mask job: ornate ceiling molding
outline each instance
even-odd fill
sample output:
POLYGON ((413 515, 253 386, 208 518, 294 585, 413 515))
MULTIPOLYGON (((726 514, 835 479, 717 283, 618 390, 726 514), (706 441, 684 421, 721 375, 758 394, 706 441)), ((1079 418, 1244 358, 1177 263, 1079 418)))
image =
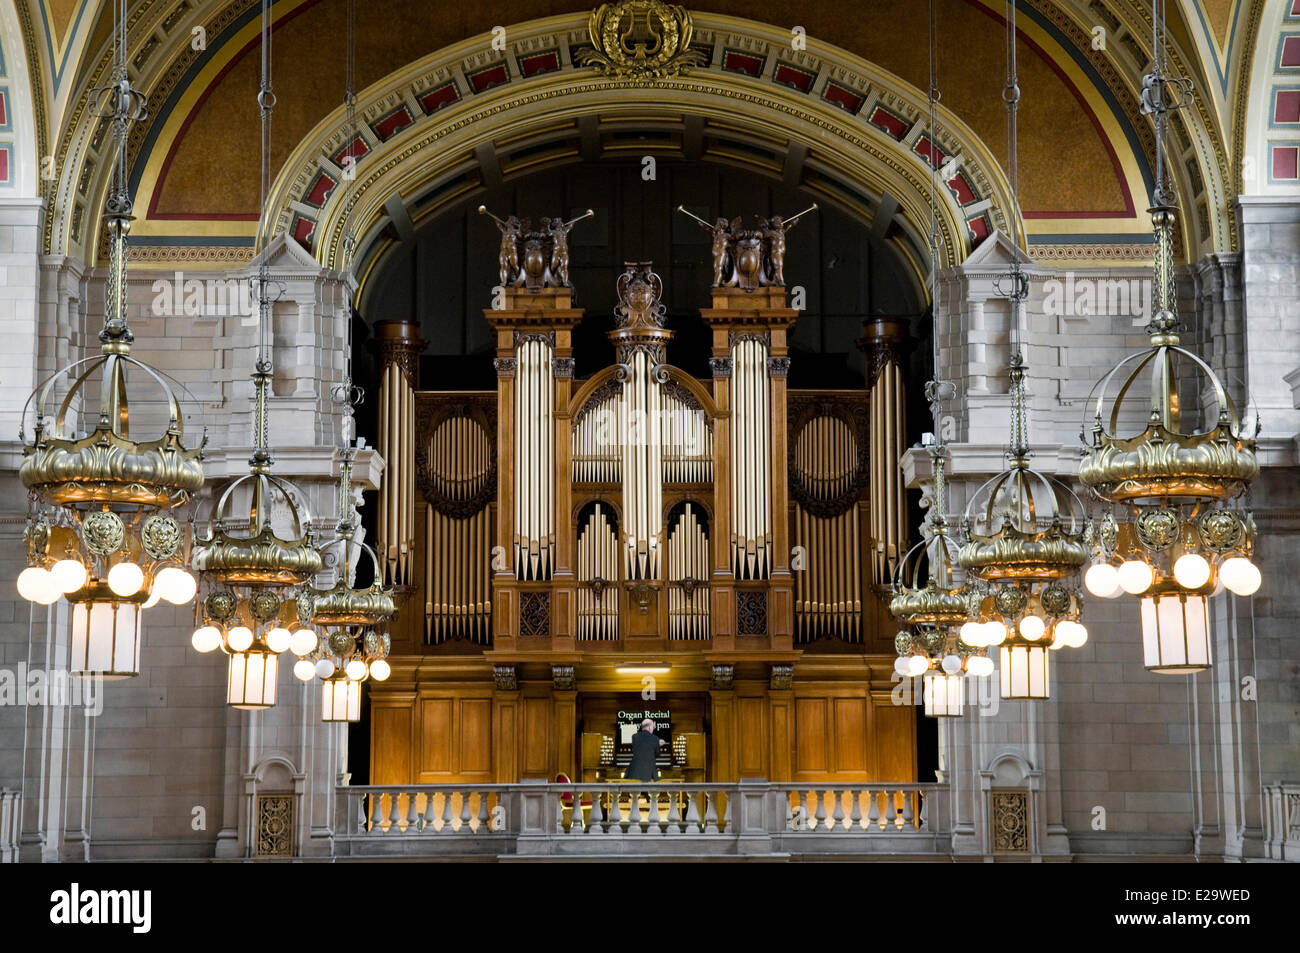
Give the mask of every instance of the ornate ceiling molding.
MULTIPOLYGON (((730 17, 696 14, 692 48, 708 51, 707 64, 647 82, 644 76, 619 80, 578 64, 590 40, 584 15, 554 17, 508 28, 510 48, 502 53, 486 49, 480 38, 455 45, 414 63, 361 93, 357 108, 365 152, 345 190, 338 156, 348 147, 341 108, 332 113, 298 146, 275 180, 258 239, 286 231, 328 265, 337 261, 349 222, 364 248, 375 240, 384 220, 384 203, 396 193, 423 218, 478 187, 476 152, 506 138, 539 151, 546 142, 573 136, 580 120, 681 123, 684 117, 723 121, 718 129, 757 144, 794 143, 808 150, 800 185, 868 219, 883 193, 898 199, 907 242, 896 242, 921 276, 926 270, 929 174, 922 153, 926 104, 923 92, 858 57, 810 39, 806 50, 792 50, 787 30, 730 17), (443 191, 432 203, 423 199, 439 188, 443 191)), ((957 118, 941 109, 938 146, 944 155, 962 157, 946 188, 940 222, 946 264, 958 262, 991 231, 1009 228, 1007 216, 1019 214, 996 160, 976 135, 957 118)), ((769 175, 781 176, 779 156, 765 167, 760 159, 752 163, 769 175)), ((743 145, 732 158, 744 161, 743 145)))

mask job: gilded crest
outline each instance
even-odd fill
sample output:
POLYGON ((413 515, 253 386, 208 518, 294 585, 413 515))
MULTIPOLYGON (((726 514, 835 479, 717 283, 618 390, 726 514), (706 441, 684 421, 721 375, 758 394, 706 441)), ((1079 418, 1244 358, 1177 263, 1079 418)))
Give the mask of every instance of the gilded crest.
POLYGON ((176 520, 169 516, 153 515, 144 522, 141 532, 142 543, 147 555, 156 560, 170 559, 179 550, 182 540, 180 527, 176 520))
POLYGON ((1155 551, 1162 551, 1172 545, 1178 538, 1180 524, 1176 513, 1168 509, 1157 509, 1141 514, 1136 523, 1136 528, 1139 539, 1146 548, 1155 551))
POLYGON ((593 49, 580 53, 580 62, 615 78, 648 81, 676 74, 686 67, 705 63, 705 53, 690 49, 693 28, 690 15, 682 7, 655 0, 622 0, 617 3, 605 3, 593 12, 589 21, 589 33, 593 49))
POLYGON ((117 551, 122 547, 125 537, 125 527, 121 518, 109 509, 90 513, 82 522, 82 536, 88 550, 96 555, 106 556, 117 551))
POLYGON ((1206 513, 1200 520, 1201 534, 1208 548, 1217 553, 1224 553, 1242 548, 1246 535, 1246 529, 1241 519, 1230 511, 1218 509, 1206 513))

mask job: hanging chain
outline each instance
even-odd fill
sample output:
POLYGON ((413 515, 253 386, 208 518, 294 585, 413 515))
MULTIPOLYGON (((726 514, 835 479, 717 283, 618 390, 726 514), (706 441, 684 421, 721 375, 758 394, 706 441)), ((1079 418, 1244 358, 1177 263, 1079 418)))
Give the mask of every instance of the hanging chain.
POLYGON ((1152 64, 1150 72, 1144 76, 1141 97, 1141 112, 1152 116, 1155 130, 1155 178, 1151 210, 1156 242, 1153 280, 1154 316, 1146 330, 1153 333, 1166 333, 1178 327, 1176 292, 1173 277, 1173 229, 1178 196, 1168 172, 1165 149, 1169 112, 1189 106, 1193 101, 1193 87, 1190 79, 1167 76, 1165 41, 1165 0, 1152 0, 1152 64))
MULTIPOLYGON (((258 351, 253 378, 255 389, 254 447, 252 465, 265 467, 270 465, 268 393, 274 368, 271 344, 272 304, 268 257, 264 247, 258 267, 258 351)), ((270 6, 271 0, 262 0, 261 17, 261 78, 257 97, 261 126, 261 151, 260 184, 261 208, 267 208, 270 182, 270 145, 272 111, 276 103, 272 79, 272 24, 270 6)))
POLYGON ((134 338, 127 324, 127 286, 126 275, 127 241, 133 208, 129 187, 128 164, 128 141, 130 124, 148 118, 147 96, 132 86, 128 68, 127 33, 127 0, 114 0, 113 53, 111 80, 107 85, 92 89, 89 94, 92 107, 99 118, 108 120, 112 123, 114 158, 111 184, 106 204, 106 222, 109 235, 109 266, 106 285, 105 323, 99 339, 106 345, 129 345, 134 338))
MULTIPOLYGON (((352 229, 351 211, 347 210, 345 215, 341 265, 343 280, 343 380, 331 389, 331 398, 336 405, 347 405, 349 415, 364 401, 364 389, 356 385, 353 379, 353 281, 352 270, 355 239, 352 229)), ((345 133, 346 145, 343 159, 345 184, 355 176, 359 130, 356 115, 355 60, 355 0, 346 0, 346 17, 344 79, 345 133)), ((343 444, 351 444, 345 428, 343 444)), ((347 199, 345 187, 339 201, 347 199)))

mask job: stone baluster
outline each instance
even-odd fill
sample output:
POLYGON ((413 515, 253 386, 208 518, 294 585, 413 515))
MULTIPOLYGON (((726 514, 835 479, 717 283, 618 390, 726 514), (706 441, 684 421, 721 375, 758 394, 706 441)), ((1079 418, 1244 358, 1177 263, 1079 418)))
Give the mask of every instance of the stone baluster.
POLYGON ((659 791, 655 790, 649 793, 649 824, 647 829, 647 833, 658 834, 664 833, 660 826, 662 821, 659 802, 661 796, 659 791))
POLYGON ((827 828, 827 805, 830 795, 829 791, 818 792, 814 791, 811 795, 817 799, 817 807, 815 815, 816 825, 817 832, 824 832, 827 828))
POLYGON ((403 832, 407 832, 414 833, 418 832, 418 825, 419 817, 417 809, 418 794, 413 791, 407 794, 407 804, 406 821, 403 832))
POLYGON ((843 808, 843 799, 844 791, 836 791, 832 792, 834 799, 834 810, 832 814, 832 821, 831 830, 838 831, 843 830, 845 814, 843 808))
POLYGON ((850 793, 851 795, 851 809, 849 817, 850 825, 850 829, 856 832, 861 830, 862 814, 860 804, 861 791, 857 789, 852 789, 850 793))
POLYGON ((453 833, 452 817, 452 796, 450 791, 442 791, 443 805, 443 809, 441 817, 442 825, 439 830, 439 834, 449 834, 453 833))
POLYGON ((913 793, 908 791, 902 792, 903 800, 901 818, 901 822, 903 830, 909 831, 913 829, 913 793))
POLYGON ((460 823, 459 832, 464 833, 471 833, 470 820, 471 816, 470 811, 470 802, 471 792, 465 790, 460 793, 461 802, 460 823))
POLYGON ((706 809, 704 825, 704 834, 715 834, 719 833, 718 819, 716 808, 717 792, 711 792, 707 790, 703 792, 706 800, 706 809))
POLYGON ((622 791, 618 788, 614 788, 611 792, 610 797, 614 815, 612 819, 612 830, 616 833, 621 833, 624 828, 624 819, 621 800, 622 791))
POLYGON ((400 833, 401 829, 400 793, 396 791, 392 791, 388 796, 390 800, 389 823, 386 833, 395 834, 400 833))
POLYGON ((435 803, 435 795, 431 792, 426 792, 425 799, 425 807, 421 829, 422 833, 435 833, 435 820, 436 816, 435 803))
POLYGON ((700 817, 698 811, 697 792, 688 790, 686 793, 688 806, 687 811, 687 833, 700 833, 701 827, 700 817))
POLYGON ((482 834, 487 832, 487 817, 488 819, 487 807, 489 796, 487 791, 480 791, 478 794, 478 809, 476 817, 477 825, 475 828, 475 834, 482 834))
POLYGON ((641 816, 639 800, 640 796, 638 792, 632 792, 629 819, 629 825, 626 832, 630 834, 642 832, 641 823, 641 816))
POLYGON ((867 793, 869 801, 868 822, 868 830, 874 833, 880 829, 880 823, 881 817, 879 807, 879 792, 872 790, 868 790, 867 793))
POLYGON ((680 834, 682 831, 681 823, 680 798, 680 792, 674 791, 669 794, 669 809, 667 829, 667 834, 680 834))
POLYGON ((725 799, 723 802, 723 811, 721 819, 721 830, 728 833, 731 833, 732 817, 732 797, 730 792, 724 793, 718 792, 717 796, 725 799))

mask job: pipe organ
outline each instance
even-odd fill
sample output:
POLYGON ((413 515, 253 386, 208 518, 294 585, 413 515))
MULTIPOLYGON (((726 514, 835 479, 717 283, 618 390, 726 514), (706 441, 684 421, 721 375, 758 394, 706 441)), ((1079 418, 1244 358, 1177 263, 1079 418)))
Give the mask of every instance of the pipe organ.
POLYGON ((524 336, 518 348, 514 417, 516 423, 514 485, 515 516, 514 563, 518 578, 532 580, 550 579, 553 565, 554 467, 552 344, 545 335, 528 334, 524 336))
MULTIPOLYGON (((880 460, 879 445, 901 448, 901 375, 877 397, 864 391, 788 390, 789 333, 799 315, 763 261, 769 246, 759 232, 745 231, 716 272, 725 279, 699 314, 710 335, 709 378, 697 378, 671 363, 662 283, 648 262, 630 262, 614 289, 613 320, 571 307, 571 288, 551 281, 558 244, 530 252, 531 280, 505 282, 484 318, 495 338, 495 392, 416 391, 402 404, 399 354, 385 356, 381 438, 390 455, 380 534, 393 558, 387 571, 410 579, 391 630, 393 676, 372 691, 374 783, 480 781, 579 775, 579 738, 601 725, 580 725, 584 692, 604 692, 612 711, 625 704, 615 695, 645 687, 618 667, 633 663, 657 671, 658 691, 693 693, 709 713, 708 777, 793 779, 859 771, 860 752, 878 752, 877 775, 910 763, 914 713, 893 704, 893 625, 872 591, 878 542, 886 561, 903 524, 897 459, 880 460), (574 329, 583 320, 604 321, 617 361, 575 380, 574 329), (794 733, 827 739, 822 756, 810 742, 808 767, 796 768, 794 733)), ((501 219, 503 247, 514 241, 512 219, 501 219)))
POLYGON ((731 346, 733 409, 731 452, 732 481, 732 563, 734 576, 739 579, 767 579, 771 568, 771 442, 770 397, 768 383, 768 342, 764 337, 752 334, 737 335, 731 346))
POLYGON ((860 643, 862 635, 861 495, 868 483, 869 461, 866 439, 867 407, 859 395, 792 397, 790 487, 793 515, 793 543, 801 552, 801 564, 795 567, 795 616, 797 641, 806 642, 829 636, 860 643))

